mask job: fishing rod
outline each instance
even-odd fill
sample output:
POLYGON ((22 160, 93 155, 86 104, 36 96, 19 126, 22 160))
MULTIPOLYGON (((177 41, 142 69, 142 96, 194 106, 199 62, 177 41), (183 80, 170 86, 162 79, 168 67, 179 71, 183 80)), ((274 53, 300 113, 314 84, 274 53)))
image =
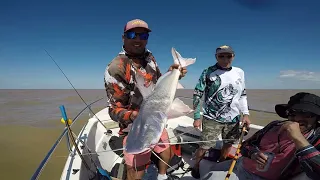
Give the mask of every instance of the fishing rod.
POLYGON ((78 147, 76 141, 75 143, 75 139, 72 133, 72 131, 70 127, 70 124, 73 122, 69 119, 68 119, 65 109, 66 108, 62 105, 59 107, 62 115, 62 121, 64 120, 66 127, 68 130, 69 136, 73 145, 74 145, 74 147, 82 161, 82 162, 88 170, 92 172, 94 174, 95 174, 91 169, 85 160, 80 151, 78 147))
MULTIPOLYGON (((88 165, 81 154, 81 153, 76 143, 71 129, 69 125, 69 123, 72 123, 72 121, 69 122, 69 118, 68 120, 67 117, 64 106, 60 106, 60 108, 63 118, 64 121, 68 130, 68 133, 74 146, 82 161, 88 170, 93 172, 88 165)), ((44 49, 47 54, 60 70, 65 77, 76 92, 80 98, 85 104, 88 108, 94 115, 96 118, 105 129, 108 130, 108 129, 96 115, 91 108, 85 101, 74 86, 55 60, 54 59, 49 53, 46 49, 44 49)), ((111 180, 111 178, 106 171, 100 168, 95 165, 97 169, 100 173, 101 175, 105 176, 110 180, 111 180)))
POLYGON ((96 118, 107 131, 108 129, 96 115, 88 105, 82 97, 77 90, 73 85, 71 82, 60 67, 50 54, 48 52, 45 48, 44 50, 45 50, 47 54, 56 65, 60 70, 64 76, 68 81, 78 95, 88 108, 94 115, 96 118))
POLYGON ((230 167, 227 174, 225 178, 225 180, 229 180, 229 179, 234 168, 240 152, 240 149, 242 145, 243 138, 246 132, 247 132, 245 123, 242 128, 242 131, 240 137, 238 146, 234 157, 230 167))
MULTIPOLYGON (((39 176, 43 170, 47 163, 49 159, 55 150, 56 148, 59 144, 64 136, 67 132, 68 130, 66 126, 65 128, 59 137, 49 151, 45 157, 41 162, 39 165, 39 166, 31 178, 31 180, 36 180, 40 177, 39 176)), ((70 127, 72 127, 76 121, 77 121, 81 114, 91 105, 103 99, 104 98, 101 98, 91 103, 79 112, 75 117, 73 121, 70 125, 70 127)))
MULTIPOLYGON (((73 135, 73 133, 71 129, 69 124, 73 123, 72 122, 69 118, 68 120, 67 114, 65 110, 65 108, 62 104, 62 106, 60 106, 60 110, 62 115, 62 117, 61 121, 64 122, 68 130, 69 135, 72 143, 80 158, 87 169, 89 171, 93 173, 93 177, 89 179, 91 179, 97 175, 94 171, 91 170, 91 169, 85 160, 83 154, 81 154, 81 153, 73 135)), ((93 161, 93 163, 95 167, 99 172, 102 175, 106 177, 110 180, 111 180, 111 178, 107 172, 103 169, 99 168, 93 161)), ((79 141, 80 143, 80 140, 79 141)))

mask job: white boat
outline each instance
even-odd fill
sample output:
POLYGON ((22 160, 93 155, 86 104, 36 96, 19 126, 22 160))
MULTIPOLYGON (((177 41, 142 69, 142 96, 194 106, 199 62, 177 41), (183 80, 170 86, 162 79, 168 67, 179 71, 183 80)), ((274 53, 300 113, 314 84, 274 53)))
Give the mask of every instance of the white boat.
MULTIPOLYGON (((67 159, 61 175, 61 180, 96 180, 101 179, 96 172, 102 172, 101 175, 107 170, 107 177, 103 179, 125 179, 125 166, 122 154, 122 138, 119 137, 118 132, 119 130, 118 123, 113 121, 109 116, 108 107, 106 107, 89 119, 80 132, 75 141, 77 147, 81 154, 81 157, 76 150, 75 146, 73 146, 67 159)), ((169 134, 170 142, 173 145, 180 144, 182 161, 184 165, 173 171, 171 174, 177 176, 181 179, 194 179, 187 169, 193 166, 192 154, 196 147, 189 144, 195 144, 199 139, 201 131, 193 128, 193 118, 185 116, 173 119, 169 119, 166 128, 169 134)), ((67 127, 58 139, 42 162, 40 163, 39 167, 31 178, 33 180, 39 178, 42 171, 54 150, 68 130, 67 127)), ((210 167, 214 162, 209 160, 203 159, 200 164, 200 174, 207 172, 210 167)), ((146 171, 144 179, 153 179, 156 177, 157 173, 156 167, 151 165, 146 171)), ((252 124, 248 135, 244 136, 244 140, 263 127, 252 124)), ((238 144, 234 144, 232 150, 228 156, 232 158, 236 151, 238 144)), ((80 113, 85 111, 83 109, 80 113)))
MULTIPOLYGON (((118 132, 119 128, 118 123, 113 121, 110 117, 108 111, 108 107, 106 107, 89 119, 80 132, 75 141, 80 152, 81 156, 77 153, 75 146, 71 148, 60 179, 63 180, 78 180, 99 179, 96 177, 97 168, 102 169, 107 171, 109 175, 112 174, 112 178, 119 179, 125 179, 121 175, 125 166, 122 157, 122 138, 119 138, 118 132), (85 161, 84 164, 82 161, 81 155, 85 161), (87 169, 85 163, 89 166, 87 169)), ((192 149, 191 143, 195 144, 199 139, 201 131, 193 128, 193 119, 187 116, 183 116, 178 118, 168 120, 167 129, 169 136, 171 145, 180 144, 182 153, 181 156, 184 164, 184 169, 180 168, 174 171, 172 174, 182 178, 193 179, 189 172, 184 171, 189 167, 193 165, 192 154, 189 149, 192 149)), ((39 176, 46 163, 49 159, 52 153, 61 140, 63 136, 67 134, 67 127, 49 152, 31 179, 38 179, 39 176)), ((250 134, 262 128, 263 126, 251 125, 250 134)), ((202 160, 201 163, 201 167, 209 167, 204 164, 212 164, 212 161, 202 160)), ((146 177, 151 177, 150 170, 155 166, 149 166, 146 173, 146 177)), ((230 156, 234 155, 237 145, 237 144, 235 144, 230 156)), ((201 168, 202 172, 206 168, 201 168)), ((155 170, 153 174, 158 174, 155 170)), ((250 135, 244 136, 249 137, 250 135)))

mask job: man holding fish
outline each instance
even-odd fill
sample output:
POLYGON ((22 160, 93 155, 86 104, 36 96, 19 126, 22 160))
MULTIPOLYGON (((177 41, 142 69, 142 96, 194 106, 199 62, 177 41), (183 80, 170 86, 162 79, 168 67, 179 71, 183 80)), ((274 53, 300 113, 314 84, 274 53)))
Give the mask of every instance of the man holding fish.
POLYGON ((217 60, 217 63, 207 68, 203 71, 195 88, 193 98, 193 103, 195 111, 194 114, 194 127, 198 128, 202 125, 201 142, 196 152, 196 161, 191 173, 194 178, 200 178, 199 168, 200 162, 207 150, 216 147, 216 142, 221 134, 223 140, 223 144, 219 161, 220 162, 225 160, 235 140, 239 139, 240 135, 240 120, 242 115, 242 122, 248 126, 250 124, 245 85, 244 71, 237 67, 232 66, 232 61, 234 60, 235 54, 233 50, 230 46, 225 45, 217 48, 215 56, 217 60), (203 106, 203 117, 201 121, 200 117, 200 102, 203 95, 205 95, 203 106))
MULTIPOLYGON (((168 116, 166 108, 160 109, 165 106, 170 107, 172 100, 172 95, 161 97, 161 95, 166 95, 170 92, 169 88, 165 90, 161 89, 158 81, 161 76, 162 81, 178 84, 178 80, 185 76, 187 72, 185 63, 183 67, 180 62, 175 61, 166 74, 162 75, 155 59, 151 52, 146 47, 150 31, 148 25, 145 21, 138 19, 134 19, 125 25, 122 37, 123 43, 123 49, 111 62, 107 67, 105 73, 105 86, 108 98, 110 99, 111 106, 109 110, 110 117, 115 121, 119 122, 120 129, 119 134, 124 137, 124 157, 127 168, 127 179, 142 179, 146 165, 150 162, 151 150, 159 154, 163 162, 159 160, 158 179, 171 179, 166 174, 167 166, 172 156, 169 144, 165 144, 157 145, 158 142, 169 143, 168 134, 164 127, 168 116), (156 94, 157 96, 163 98, 159 100, 152 98, 152 94, 156 94), (159 103, 160 102, 168 102, 167 104, 159 103), (164 100, 168 97, 168 101, 164 100), (171 77, 174 79, 167 79, 171 77)), ((171 92, 174 96, 175 90, 171 92)))

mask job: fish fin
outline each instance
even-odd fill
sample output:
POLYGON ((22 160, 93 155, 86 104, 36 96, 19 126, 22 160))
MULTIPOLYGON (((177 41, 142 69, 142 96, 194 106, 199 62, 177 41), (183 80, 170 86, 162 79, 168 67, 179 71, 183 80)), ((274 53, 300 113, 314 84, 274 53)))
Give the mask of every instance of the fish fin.
POLYGON ((172 48, 172 54, 174 61, 175 64, 179 64, 181 67, 185 67, 195 63, 196 59, 197 58, 184 58, 179 54, 181 53, 177 52, 175 48, 172 48))
POLYGON ((127 127, 121 131, 124 132, 130 132, 132 125, 132 123, 127 126, 129 127, 127 127))
POLYGON ((184 116, 194 111, 191 108, 178 98, 175 98, 175 99, 171 105, 171 106, 168 112, 167 113, 167 117, 170 119, 179 117, 184 116))
POLYGON ((184 89, 184 86, 178 82, 177 85, 177 89, 184 89))
POLYGON ((145 79, 140 73, 136 73, 135 77, 136 81, 136 85, 144 99, 150 95, 154 89, 155 85, 151 80, 147 86, 146 85, 145 79))

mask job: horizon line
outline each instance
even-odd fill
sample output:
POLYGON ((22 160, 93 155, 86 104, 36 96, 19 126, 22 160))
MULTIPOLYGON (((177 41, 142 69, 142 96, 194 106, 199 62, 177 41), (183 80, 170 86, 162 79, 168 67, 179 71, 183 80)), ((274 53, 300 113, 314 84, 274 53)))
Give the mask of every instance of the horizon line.
MULTIPOLYGON (((0 88, 0 90, 74 90, 73 88, 0 88)), ((289 89, 283 88, 246 88, 246 90, 320 90, 320 89, 316 88, 293 88, 289 89)), ((79 88, 75 90, 105 90, 104 88, 79 88)), ((195 90, 192 88, 185 88, 183 89, 176 89, 179 90, 195 90)))

